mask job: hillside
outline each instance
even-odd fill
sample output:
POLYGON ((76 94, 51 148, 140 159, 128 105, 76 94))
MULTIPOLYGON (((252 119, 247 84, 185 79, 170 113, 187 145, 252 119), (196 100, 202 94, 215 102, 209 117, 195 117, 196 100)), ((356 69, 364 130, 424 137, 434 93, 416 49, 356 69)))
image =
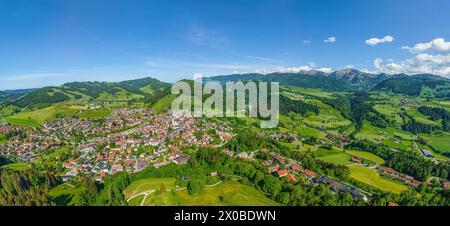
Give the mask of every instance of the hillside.
POLYGON ((6 102, 7 101, 11 101, 20 97, 23 95, 24 95, 31 92, 36 89, 20 89, 16 90, 10 90, 0 91, 0 103, 6 102))
POLYGON ((386 91, 400 94, 404 94, 414 96, 420 95, 425 88, 431 89, 432 94, 436 97, 450 97, 450 80, 435 75, 425 74, 418 75, 409 76, 405 75, 400 75, 394 78, 391 78, 381 82, 372 89, 375 91, 386 91))
POLYGON ((321 89, 331 91, 350 91, 355 89, 347 82, 328 77, 326 73, 321 72, 317 71, 304 71, 306 72, 294 73, 273 73, 265 75, 261 74, 249 74, 222 76, 217 76, 213 77, 205 78, 205 81, 217 81, 222 83, 229 82, 245 81, 254 80, 269 82, 278 82, 283 85, 287 85, 299 87, 321 89))
POLYGON ((431 94, 434 97, 450 97, 449 89, 450 80, 436 75, 425 74, 413 75, 410 76, 405 74, 391 75, 383 73, 377 74, 373 74, 351 69, 345 69, 327 73, 315 70, 307 71, 303 71, 296 73, 284 73, 256 74, 239 74, 215 76, 204 78, 204 82, 213 81, 217 81, 223 83, 227 82, 248 81, 252 80, 254 81, 277 82, 284 85, 306 88, 319 89, 326 91, 342 92, 353 91, 366 91, 370 90, 379 91, 385 91, 416 96, 422 93, 422 88, 427 87, 433 90, 431 94))
POLYGON ((150 102, 154 102, 166 94, 171 85, 152 78, 144 78, 140 79, 120 82, 78 82, 66 83, 59 87, 46 87, 38 89, 24 95, 12 104, 22 107, 39 107, 48 106, 52 104, 75 99, 83 99, 105 101, 120 101, 124 102, 132 100, 146 100, 150 102))
POLYGON ((382 73, 380 74, 373 74, 367 73, 352 69, 346 69, 342 70, 336 71, 328 75, 330 77, 339 80, 345 81, 349 83, 357 89, 360 90, 365 90, 369 89, 373 87, 379 83, 387 79, 394 77, 394 76, 382 73))

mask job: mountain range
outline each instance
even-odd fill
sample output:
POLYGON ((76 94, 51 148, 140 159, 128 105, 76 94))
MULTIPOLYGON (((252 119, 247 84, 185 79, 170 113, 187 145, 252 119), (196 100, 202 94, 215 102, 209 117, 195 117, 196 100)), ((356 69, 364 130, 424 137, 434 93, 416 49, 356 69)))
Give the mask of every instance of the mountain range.
MULTIPOLYGON (((301 71, 297 73, 283 73, 279 72, 275 73, 263 74, 254 73, 250 74, 239 74, 204 77, 202 82, 216 81, 221 83, 243 81, 255 81, 278 82, 282 85, 319 89, 326 91, 344 92, 363 91, 384 91, 415 96, 420 95, 425 88, 436 97, 450 97, 450 80, 436 75, 426 74, 410 75, 402 74, 390 75, 382 73, 378 74, 367 73, 352 69, 346 69, 327 73, 315 70, 305 71, 301 71)), ((72 82, 57 86, 44 87, 39 89, 35 89, 0 91, 0 103, 10 103, 20 107, 47 105, 73 99, 85 98, 93 100, 94 99, 104 101, 119 101, 144 100, 154 102, 170 93, 170 83, 166 83, 152 78, 143 78, 141 79, 131 80, 120 82, 72 82)))

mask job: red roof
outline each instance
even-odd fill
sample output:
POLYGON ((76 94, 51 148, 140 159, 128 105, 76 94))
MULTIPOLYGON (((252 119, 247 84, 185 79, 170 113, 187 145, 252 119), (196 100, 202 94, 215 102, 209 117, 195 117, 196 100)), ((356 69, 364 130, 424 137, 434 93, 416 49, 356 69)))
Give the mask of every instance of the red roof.
POLYGON ((290 174, 287 175, 289 181, 292 183, 296 183, 297 181, 296 177, 294 176, 296 175, 290 174))
POLYGON ((299 165, 293 165, 292 164, 291 169, 298 172, 303 170, 303 168, 299 165))
POLYGON ((287 176, 288 175, 288 171, 284 169, 280 169, 282 170, 278 170, 278 172, 277 172, 279 177, 287 176))
POLYGON ((269 167, 268 168, 269 173, 270 173, 274 172, 278 170, 278 166, 276 164, 275 166, 269 167))
POLYGON ((387 206, 399 206, 397 203, 393 202, 388 202, 387 206))
POLYGON ((269 150, 265 148, 261 148, 260 151, 264 153, 267 153, 269 150))
POLYGON ((312 177, 316 176, 316 173, 315 172, 308 169, 306 169, 305 171, 304 169, 304 174, 306 174, 308 176, 312 177))

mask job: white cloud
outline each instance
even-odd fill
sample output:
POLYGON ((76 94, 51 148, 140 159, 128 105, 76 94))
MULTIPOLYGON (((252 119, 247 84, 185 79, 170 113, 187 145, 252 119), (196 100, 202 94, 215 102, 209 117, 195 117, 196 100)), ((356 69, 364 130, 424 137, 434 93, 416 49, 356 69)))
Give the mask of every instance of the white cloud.
POLYGON ((450 42, 446 42, 445 39, 441 38, 437 38, 429 42, 415 44, 413 47, 406 46, 402 47, 402 49, 409 50, 412 54, 428 51, 446 52, 450 52, 450 42))
POLYGON ((407 59, 403 61, 397 62, 389 62, 385 63, 381 58, 374 59, 374 67, 377 72, 381 72, 391 74, 397 74, 401 73, 410 74, 415 74, 426 73, 449 77, 450 75, 450 55, 437 55, 423 54, 419 54, 413 58, 407 59))
POLYGON ((394 41, 394 37, 388 35, 383 38, 379 39, 380 38, 372 38, 365 41, 366 44, 368 45, 375 46, 379 44, 392 42, 394 41))
POLYGON ((325 73, 329 73, 333 72, 333 68, 329 67, 324 67, 316 69, 317 70, 325 73))
POLYGON ((332 36, 333 37, 330 37, 324 40, 325 43, 335 43, 336 41, 336 37, 332 36))
POLYGON ((285 67, 283 66, 275 68, 271 70, 266 70, 266 73, 274 72, 289 73, 298 73, 302 72, 315 70, 316 71, 320 71, 325 73, 329 73, 333 72, 333 68, 329 67, 324 67, 316 68, 314 64, 313 63, 309 63, 308 65, 297 66, 289 67, 285 67))
POLYGON ((377 72, 382 72, 392 74, 404 73, 407 74, 414 74, 425 73, 434 74, 447 77, 450 77, 450 42, 446 42, 443 38, 438 38, 428 42, 418 43, 411 47, 406 46, 401 48, 409 51, 414 57, 401 61, 397 62, 393 60, 389 60, 385 62, 379 58, 374 60, 374 67, 377 72))
POLYGON ((305 40, 304 39, 303 44, 308 45, 309 45, 313 42, 310 40, 305 40))

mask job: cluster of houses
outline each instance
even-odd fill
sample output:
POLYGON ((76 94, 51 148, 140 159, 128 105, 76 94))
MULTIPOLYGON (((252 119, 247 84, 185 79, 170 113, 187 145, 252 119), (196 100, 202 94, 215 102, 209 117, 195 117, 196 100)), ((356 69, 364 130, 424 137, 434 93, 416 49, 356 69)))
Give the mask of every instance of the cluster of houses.
MULTIPOLYGON (((21 133, 13 137, 9 138, 8 142, 4 144, 0 144, 0 155, 13 160, 27 163, 33 160, 41 153, 46 150, 49 150, 57 148, 61 146, 61 142, 53 136, 45 134, 39 132, 34 129, 30 129, 24 132, 22 127, 8 126, 8 131, 22 131, 21 133)), ((2 128, 6 131, 5 127, 2 128)))
POLYGON ((96 124, 93 120, 80 118, 63 118, 57 120, 51 121, 44 124, 43 128, 43 132, 49 133, 57 135, 61 139, 70 139, 75 136, 90 137, 104 132, 104 130, 100 124, 96 124))
POLYGON ((410 186, 414 187, 418 187, 421 183, 421 182, 416 180, 411 176, 398 172, 390 168, 379 166, 378 169, 379 173, 384 176, 395 180, 410 186))
POLYGON ((352 195, 353 199, 358 200, 362 200, 366 202, 368 201, 368 200, 367 196, 362 193, 361 191, 356 188, 347 186, 340 182, 336 180, 334 180, 326 176, 318 176, 314 181, 314 183, 319 184, 324 184, 328 186, 334 193, 339 194, 347 193, 351 195, 352 195))
POLYGON ((122 129, 125 127, 134 127, 138 125, 146 122, 148 118, 152 116, 150 112, 146 109, 114 109, 106 120, 104 127, 107 131, 117 131, 122 129))
POLYGON ((6 123, 0 123, 0 134, 5 134, 15 131, 20 131, 25 129, 24 127, 18 126, 13 126, 9 125, 6 123))
POLYGON ((313 185, 325 184, 334 192, 338 194, 347 193, 351 195, 354 199, 368 201, 367 197, 356 188, 347 186, 336 180, 330 178, 326 176, 318 176, 316 172, 305 168, 297 161, 287 158, 276 153, 270 152, 267 149, 263 148, 258 151, 263 153, 267 153, 271 158, 265 160, 261 160, 262 164, 267 166, 267 172, 281 178, 286 177, 289 182, 294 184, 298 181, 297 177, 301 175, 305 176, 313 185))
MULTIPOLYGON (((101 181, 108 174, 114 174, 120 172, 124 172, 133 173, 138 172, 148 167, 153 167, 157 168, 171 163, 180 164, 186 164, 191 157, 181 151, 186 147, 196 147, 208 145, 212 145, 212 142, 223 144, 224 141, 232 138, 231 134, 226 126, 207 122, 201 122, 200 119, 186 118, 182 117, 178 118, 168 114, 153 115, 143 111, 135 110, 117 110, 111 118, 120 117, 122 120, 115 120, 111 125, 115 126, 120 122, 126 122, 122 126, 129 128, 120 132, 111 133, 103 137, 94 138, 83 144, 80 144, 76 151, 79 155, 78 158, 62 163, 62 165, 66 170, 62 176, 64 180, 69 180, 75 177, 80 173, 89 174, 95 176, 96 180, 101 181), (140 119, 138 124, 133 123, 127 124, 128 120, 136 116, 140 119), (216 131, 217 141, 213 135, 206 131, 216 131)), ((110 123, 108 118, 106 124, 110 123)))

